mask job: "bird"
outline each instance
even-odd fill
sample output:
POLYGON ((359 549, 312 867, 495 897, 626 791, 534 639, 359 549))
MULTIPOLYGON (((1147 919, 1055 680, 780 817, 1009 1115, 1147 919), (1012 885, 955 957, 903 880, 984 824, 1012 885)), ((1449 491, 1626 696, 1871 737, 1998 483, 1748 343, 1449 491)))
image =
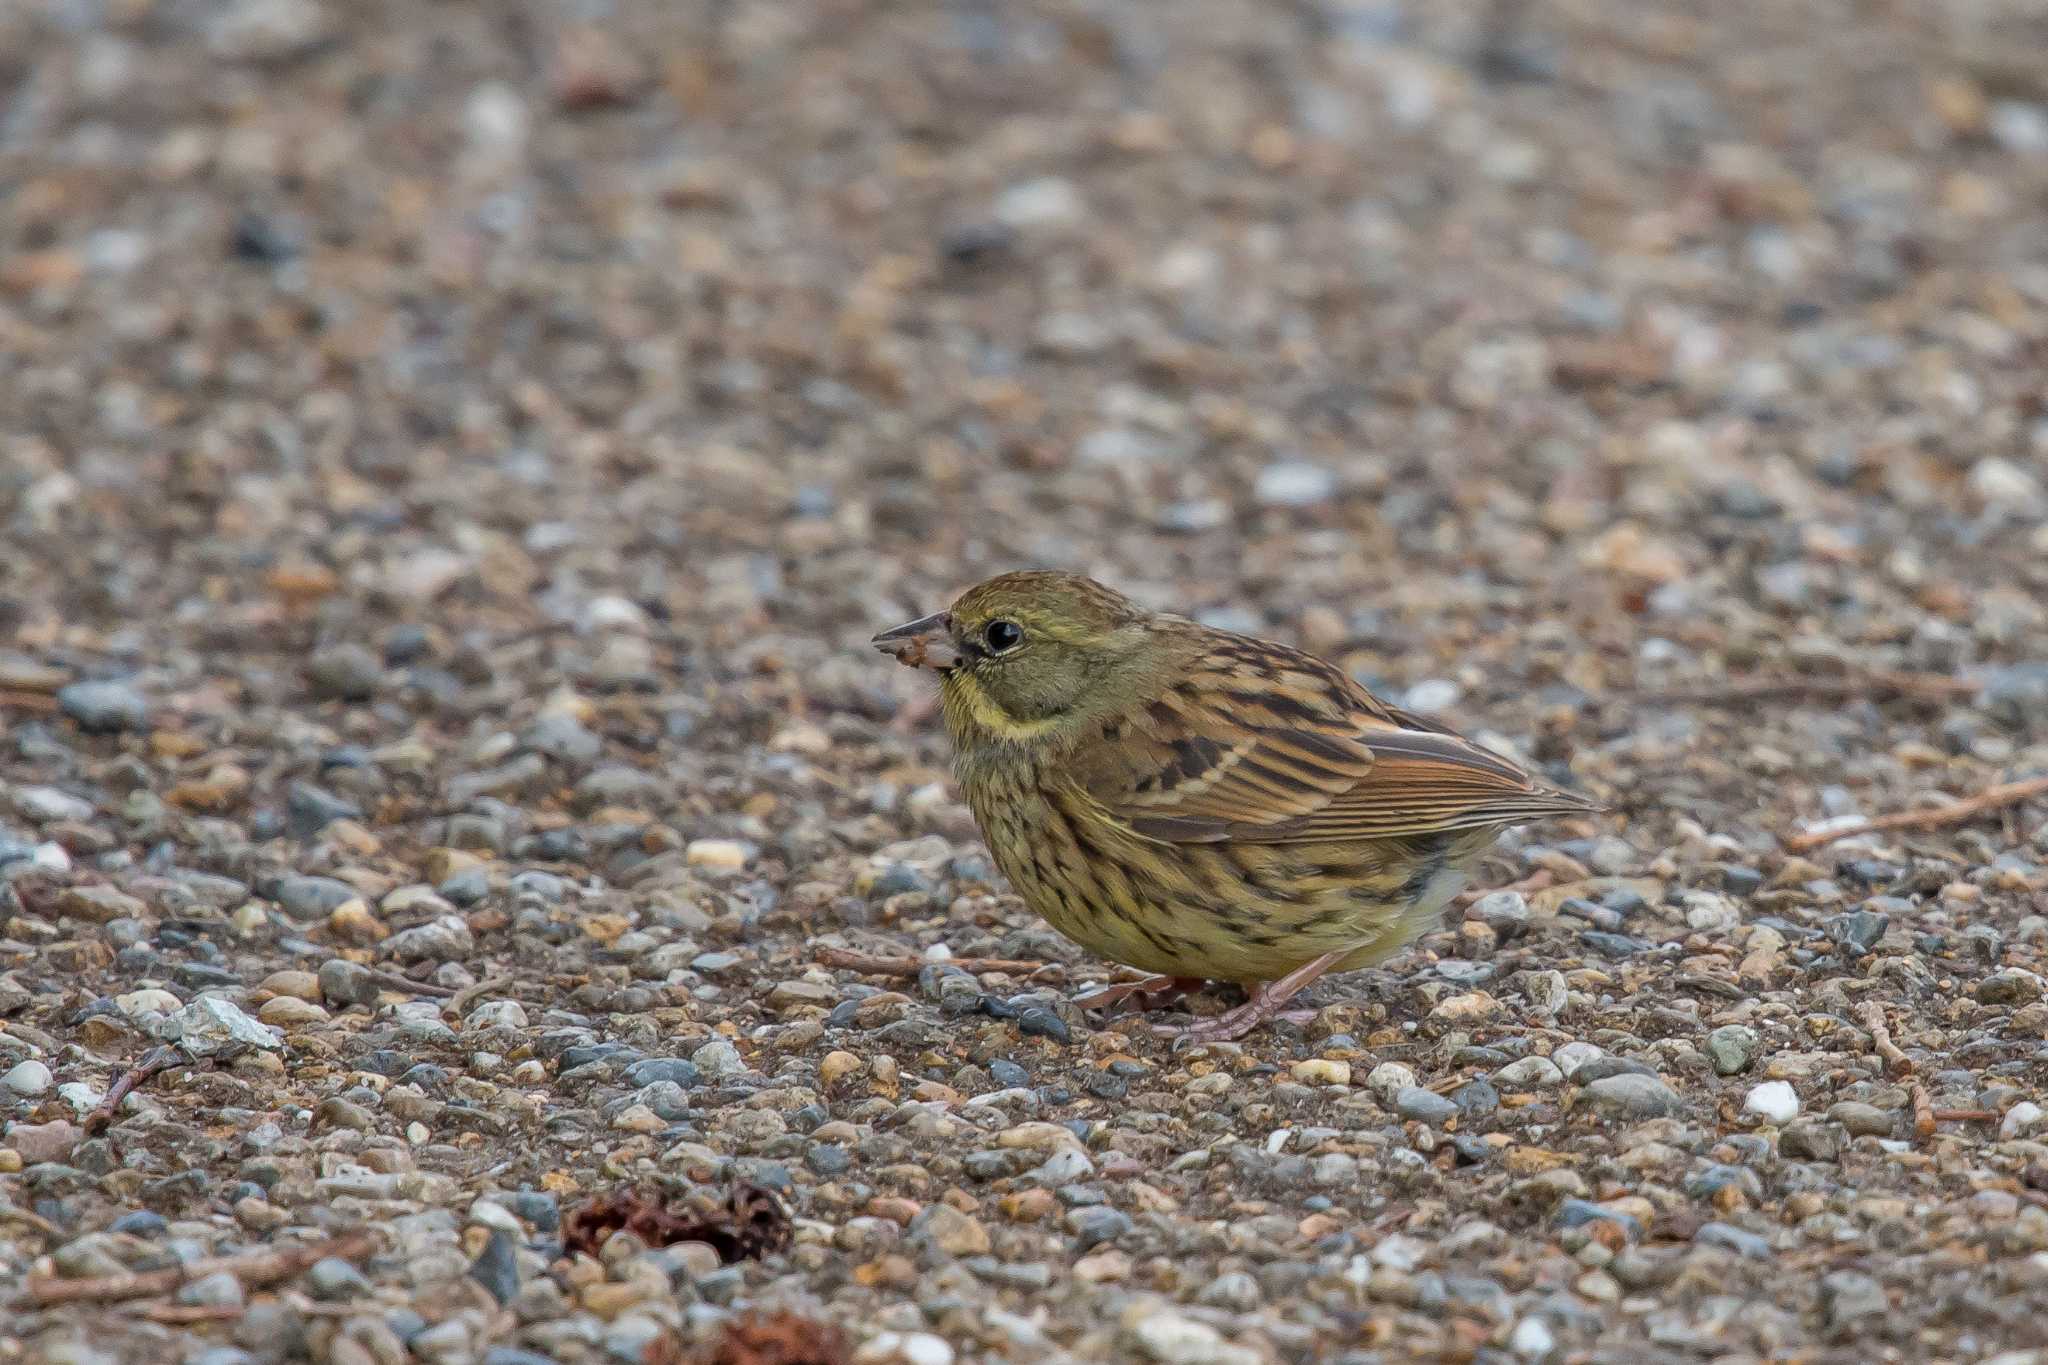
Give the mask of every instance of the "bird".
POLYGON ((1323 974, 1379 964, 1431 929, 1505 827, 1602 809, 1586 797, 1544 785, 1522 766, 1434 720, 1380 700, 1339 667, 1302 650, 1149 609, 1094 579, 1051 569, 1002 573, 965 591, 946 609, 874 635, 872 645, 905 665, 935 672, 957 780, 997 866, 1030 909, 1090 953, 1151 975, 1081 996, 1076 1005, 1160 1008, 1215 981, 1242 985, 1245 1003, 1170 1032, 1186 1043, 1241 1039, 1323 974))

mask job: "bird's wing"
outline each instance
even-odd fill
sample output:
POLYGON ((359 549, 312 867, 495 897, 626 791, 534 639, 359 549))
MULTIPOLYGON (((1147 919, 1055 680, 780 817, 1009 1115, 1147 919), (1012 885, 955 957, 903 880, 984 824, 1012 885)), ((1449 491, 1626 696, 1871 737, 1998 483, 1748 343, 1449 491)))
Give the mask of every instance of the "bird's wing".
POLYGON ((1576 795, 1541 787, 1524 769, 1433 722, 1387 707, 1334 667, 1307 655, 1263 642, 1231 639, 1214 647, 1162 696, 1104 725, 1101 742, 1084 746, 1074 760, 1080 784, 1108 813, 1147 837, 1173 842, 1295 842, 1412 836, 1497 825, 1594 808, 1576 795))

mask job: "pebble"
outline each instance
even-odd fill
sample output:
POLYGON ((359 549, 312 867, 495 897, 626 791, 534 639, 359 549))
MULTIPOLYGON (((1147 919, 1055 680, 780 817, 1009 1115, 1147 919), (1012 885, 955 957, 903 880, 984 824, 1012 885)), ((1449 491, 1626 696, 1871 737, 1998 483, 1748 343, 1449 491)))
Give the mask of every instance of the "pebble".
POLYGON ((58 690, 56 697, 60 710, 88 734, 112 734, 147 730, 151 710, 145 698, 128 682, 88 680, 70 684, 58 690))
POLYGON ((1454 1101, 1417 1086, 1408 1086, 1398 1091, 1393 1098, 1393 1108, 1403 1118, 1439 1126, 1458 1115, 1459 1107, 1454 1101))
POLYGON ((376 655, 366 647, 355 643, 340 643, 316 650, 306 665, 307 676, 317 696, 334 700, 361 702, 370 700, 384 684, 383 665, 376 655))
POLYGON ((686 849, 686 861, 691 866, 719 870, 737 870, 745 867, 752 856, 746 845, 734 840, 712 839, 698 839, 690 842, 686 849))
POLYGON ((1328 501, 1337 491, 1337 478, 1333 470, 1321 465, 1303 461, 1280 461, 1266 466, 1259 471, 1254 483, 1253 498, 1261 506, 1291 508, 1315 506, 1328 501))
POLYGON ((1745 1025, 1731 1024, 1716 1028, 1707 1036, 1706 1049, 1716 1075, 1728 1076, 1739 1074, 1750 1068, 1760 1043, 1760 1037, 1755 1030, 1745 1025))
POLYGON ((1296 1063, 1289 1069, 1293 1078, 1306 1084, 1328 1086, 1343 1086, 1351 1084, 1352 1071, 1349 1063, 1341 1060, 1311 1059, 1296 1063))
POLYGON ((1255 1351, 1226 1342, 1218 1331, 1207 1324, 1166 1309, 1160 1309, 1130 1322, 1127 1331, 1129 1344, 1143 1358, 1164 1365, 1259 1365, 1260 1357, 1255 1351))
POLYGON ((737 1048, 729 1041, 719 1039, 706 1044, 694 1051, 690 1059, 691 1064, 706 1077, 716 1080, 742 1074, 748 1069, 737 1048))
POLYGON ((1671 1088, 1655 1076, 1622 1073, 1603 1077, 1587 1083, 1582 1093, 1586 1101, 1600 1111, 1628 1118, 1654 1118, 1683 1112, 1683 1102, 1671 1088))
POLYGON ((1789 1083, 1782 1081, 1770 1081, 1755 1086, 1747 1093, 1744 1103, 1745 1112, 1756 1114, 1771 1124, 1782 1125, 1788 1122, 1800 1112, 1798 1095, 1789 1083))
POLYGON ((1472 907, 1470 914, 1495 931, 1502 941, 1508 941, 1526 932, 1530 922, 1530 910, 1526 899, 1521 893, 1510 891, 1496 891, 1480 898, 1472 907))

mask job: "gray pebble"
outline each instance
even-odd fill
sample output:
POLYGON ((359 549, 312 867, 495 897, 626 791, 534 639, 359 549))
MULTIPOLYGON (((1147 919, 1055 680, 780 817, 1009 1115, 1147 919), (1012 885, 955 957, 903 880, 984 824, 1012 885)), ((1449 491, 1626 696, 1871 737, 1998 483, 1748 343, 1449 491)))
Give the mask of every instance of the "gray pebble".
POLYGON ((1760 1045, 1760 1038, 1756 1030, 1744 1025, 1730 1024, 1715 1029, 1707 1036, 1706 1049, 1715 1073, 1725 1076, 1740 1074, 1751 1065, 1760 1045))
POLYGON ((312 922, 325 919, 334 909, 348 901, 359 897, 360 893, 347 883, 328 877, 295 875, 284 878, 276 886, 273 895, 283 913, 291 919, 302 922, 312 922))
POLYGON ((1403 1087, 1394 1096, 1393 1107, 1402 1118, 1439 1126, 1457 1116, 1460 1111, 1459 1106, 1450 1099, 1418 1086, 1403 1087))
POLYGON ((1065 1217, 1066 1226, 1075 1236, 1076 1249, 1084 1252, 1099 1244, 1117 1239, 1131 1230, 1132 1221, 1127 1214, 1106 1205, 1073 1209, 1065 1217))
POLYGON ((316 651, 306 665, 307 676, 316 695, 326 699, 360 702, 371 699, 383 684, 384 674, 381 662, 374 653, 362 645, 350 642, 327 646, 316 651))
POLYGON ((56 697, 60 710, 87 733, 114 733, 140 731, 148 727, 149 707, 145 698, 130 684, 116 681, 88 680, 73 683, 60 689, 56 697))
POLYGON ((1683 1110, 1682 1100, 1664 1082, 1655 1076, 1623 1073, 1603 1077, 1586 1084, 1582 1093, 1585 1100, 1600 1111, 1627 1118, 1649 1118, 1676 1114, 1683 1110))
POLYGON ((353 1264, 336 1257, 328 1257, 315 1262, 307 1271, 305 1277, 307 1291, 314 1299, 325 1302, 338 1302, 366 1296, 370 1291, 369 1283, 353 1264))

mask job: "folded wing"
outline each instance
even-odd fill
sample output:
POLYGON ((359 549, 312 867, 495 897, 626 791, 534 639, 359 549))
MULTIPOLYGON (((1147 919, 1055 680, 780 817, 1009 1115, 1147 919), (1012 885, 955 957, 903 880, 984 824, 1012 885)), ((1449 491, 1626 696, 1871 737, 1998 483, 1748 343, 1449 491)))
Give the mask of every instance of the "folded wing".
POLYGON ((1108 813, 1147 837, 1176 842, 1296 842, 1403 837, 1506 824, 1595 808, 1581 797, 1541 786, 1524 769, 1433 722, 1385 706, 1335 668, 1312 657, 1259 642, 1229 642, 1201 659, 1189 676, 1160 699, 1106 727, 1103 744, 1089 746, 1080 782, 1108 813))

